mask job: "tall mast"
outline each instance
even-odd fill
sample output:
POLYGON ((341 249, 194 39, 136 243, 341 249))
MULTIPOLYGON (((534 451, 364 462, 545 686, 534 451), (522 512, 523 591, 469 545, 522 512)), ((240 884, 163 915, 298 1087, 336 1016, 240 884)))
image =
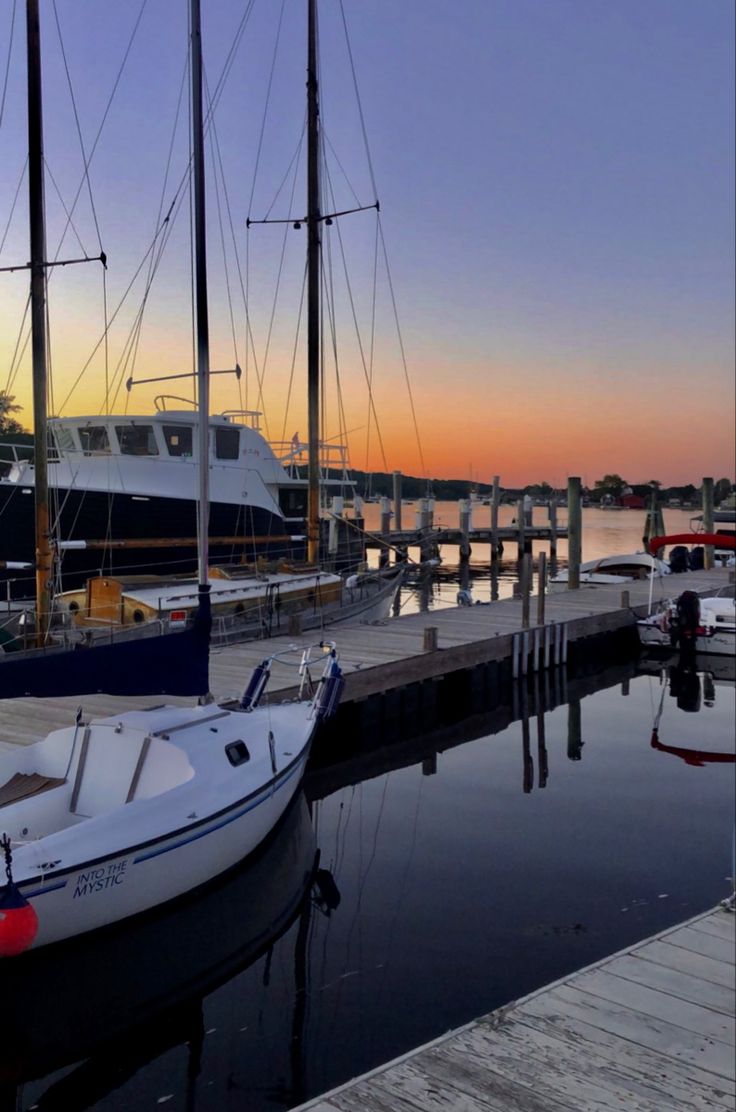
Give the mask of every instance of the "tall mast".
POLYGON ((319 558, 320 506, 319 467, 320 331, 320 217, 319 146, 319 116, 317 70, 316 17, 316 0, 308 0, 308 67, 307 86, 308 108, 308 180, 307 217, 308 239, 307 257, 308 285, 308 487, 307 559, 312 563, 317 563, 319 558))
POLYGON ((202 95, 202 61, 200 0, 190 0, 191 36, 191 81, 195 246, 195 279, 196 303, 199 486, 198 507, 198 579, 200 586, 208 583, 209 473, 209 337, 206 258, 204 145, 202 95))
POLYGON ((45 276, 46 246, 44 198, 44 168, 39 8, 37 0, 26 0, 27 34, 30 249, 34 436, 36 572, 36 614, 38 643, 44 643, 49 623, 49 590, 52 560, 50 542, 47 457, 48 439, 47 412, 47 391, 46 280, 45 276))

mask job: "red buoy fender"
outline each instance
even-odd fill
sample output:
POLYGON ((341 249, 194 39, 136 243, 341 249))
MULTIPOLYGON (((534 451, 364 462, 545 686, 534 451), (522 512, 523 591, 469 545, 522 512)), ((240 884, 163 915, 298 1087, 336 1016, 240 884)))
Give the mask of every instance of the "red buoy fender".
POLYGON ((25 951, 32 945, 38 930, 38 919, 35 909, 23 896, 13 881, 9 881, 0 891, 0 957, 15 956, 25 951))

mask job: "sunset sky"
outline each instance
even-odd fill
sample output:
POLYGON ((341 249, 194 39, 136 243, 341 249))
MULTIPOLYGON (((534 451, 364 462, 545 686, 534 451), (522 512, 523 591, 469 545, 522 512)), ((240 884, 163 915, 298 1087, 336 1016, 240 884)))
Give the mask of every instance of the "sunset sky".
MULTIPOLYGON (((371 159, 366 154, 338 0, 320 0, 321 100, 329 174, 337 210, 373 204, 372 165, 419 432, 415 435, 383 257, 374 265, 377 224, 373 210, 342 218, 328 231, 342 400, 353 466, 486 481, 496 472, 508 486, 580 475, 591 484, 605 472, 671 484, 734 474, 734 3, 720 0, 343 0, 371 159), (369 410, 365 378, 372 373, 382 452, 369 410), (345 251, 352 301, 346 290, 338 231, 345 251)), ((99 263, 55 269, 49 288, 54 413, 104 412, 106 383, 129 377, 131 330, 141 307, 159 206, 169 209, 187 163, 186 100, 174 131, 187 47, 187 0, 41 0, 44 81, 49 257, 100 254, 96 223, 85 184, 60 250, 67 210, 83 181, 82 158, 59 39, 57 16, 88 158, 131 37, 133 42, 89 168, 95 214, 107 260, 108 317, 142 267, 110 330, 108 350, 101 344, 78 385, 70 390, 103 334, 103 285, 99 263)), ((271 439, 305 437, 304 327, 296 336, 306 238, 287 224, 245 229, 245 218, 304 216, 304 155, 293 165, 304 121, 305 2, 284 0, 278 51, 274 52, 282 0, 205 0, 203 18, 206 74, 213 94, 244 15, 249 14, 217 105, 208 148, 208 233, 213 367, 247 366, 248 389, 223 376, 213 382, 213 408, 264 407, 271 439), (248 300, 257 367, 264 372, 263 400, 259 401, 227 211, 229 205, 248 300), (257 176, 253 178, 273 58, 273 80, 257 176), (268 356, 264 359, 283 244, 284 261, 268 356), (286 404, 294 349, 296 358, 290 408, 286 404)), ((0 7, 0 93, 10 58, 0 135, 0 266, 28 259, 25 87, 25 5, 6 0, 0 7)), ((184 195, 147 301, 135 357, 134 378, 192 370, 188 198, 184 195)), ((0 390, 11 389, 30 425, 30 361, 15 357, 28 287, 27 273, 0 274, 0 390)), ((191 394, 188 382, 118 391, 113 409, 148 413, 157 393, 191 394)), ((328 357, 327 436, 339 436, 334 361, 328 357)))

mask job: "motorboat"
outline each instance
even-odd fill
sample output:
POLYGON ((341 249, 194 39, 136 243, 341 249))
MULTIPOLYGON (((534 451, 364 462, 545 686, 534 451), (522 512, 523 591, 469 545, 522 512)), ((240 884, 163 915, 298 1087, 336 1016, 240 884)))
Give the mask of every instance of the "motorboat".
MULTIPOLYGON (((579 578, 581 586, 614 586, 640 580, 657 579, 670 574, 670 566, 666 561, 654 558, 645 552, 636 552, 627 554, 603 557, 581 563, 579 578)), ((562 569, 548 581, 550 591, 566 589, 568 582, 568 569, 562 569)))
POLYGON ((736 603, 733 586, 727 586, 717 595, 700 599, 694 591, 685 591, 678 598, 664 600, 657 610, 636 623, 641 644, 647 648, 654 647, 667 650, 678 649, 687 653, 736 657, 736 603))
POLYGON ((317 724, 336 710, 344 683, 333 643, 306 648, 299 662, 301 701, 261 704, 274 656, 257 666, 239 704, 183 706, 161 705, 88 721, 79 713, 74 724, 49 734, 42 742, 0 753, 0 826, 8 882, 0 891, 0 956, 8 956, 85 933, 164 904, 212 880, 252 853, 275 827, 299 787, 317 724), (311 675, 316 660, 324 662, 320 679, 313 686, 311 675))

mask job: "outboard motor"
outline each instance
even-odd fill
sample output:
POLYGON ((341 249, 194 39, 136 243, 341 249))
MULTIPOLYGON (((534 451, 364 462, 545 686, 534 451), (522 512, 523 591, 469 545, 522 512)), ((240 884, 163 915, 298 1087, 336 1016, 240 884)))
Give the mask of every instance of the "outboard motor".
POLYGON ((345 683, 342 671, 333 654, 320 681, 319 688, 314 699, 315 717, 320 721, 324 720, 334 714, 337 709, 345 683))
POLYGON ((693 548, 690 554, 690 570, 696 571, 704 569, 704 550, 703 546, 698 546, 693 548))
POLYGON ((693 655, 695 651, 696 641, 700 624, 700 600, 696 593, 688 590, 682 593, 676 601, 670 629, 671 641, 673 645, 679 645, 682 654, 693 655))
POLYGON ((253 710, 258 704, 263 694, 270 675, 270 669, 271 663, 268 658, 260 663, 254 670, 242 698, 240 703, 241 709, 246 711, 253 710))
POLYGON ((686 572, 689 568, 689 556, 687 548, 683 545, 677 545, 672 549, 669 560, 670 571, 677 574, 686 572))

